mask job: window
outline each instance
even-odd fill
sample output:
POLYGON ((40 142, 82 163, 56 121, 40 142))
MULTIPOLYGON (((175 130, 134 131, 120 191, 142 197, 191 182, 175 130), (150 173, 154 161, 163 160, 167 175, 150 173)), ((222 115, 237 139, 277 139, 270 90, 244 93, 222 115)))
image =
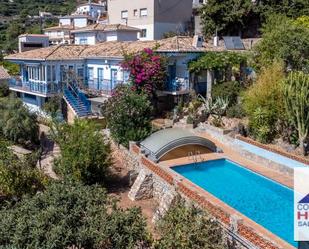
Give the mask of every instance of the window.
POLYGON ((134 9, 133 14, 134 17, 138 17, 138 10, 136 9, 134 9))
POLYGON ((88 84, 91 84, 89 85, 93 84, 94 78, 94 69, 91 67, 89 67, 88 70, 88 84))
POLYGON ((148 14, 147 8, 143 8, 141 9, 140 10, 140 16, 142 17, 146 17, 148 14))
POLYGON ((128 19, 128 11, 127 10, 125 11, 121 11, 121 19, 128 19))
POLYGON ((61 30, 60 32, 59 30, 57 33, 57 36, 61 36, 62 34, 61 30))
POLYGON ((80 38, 80 44, 83 45, 88 44, 88 42, 87 38, 80 38))
POLYGON ((82 68, 78 68, 77 70, 77 74, 79 79, 83 79, 84 77, 84 69, 82 68))
POLYGON ((142 29, 141 32, 141 38, 143 38, 147 37, 147 29, 142 29))

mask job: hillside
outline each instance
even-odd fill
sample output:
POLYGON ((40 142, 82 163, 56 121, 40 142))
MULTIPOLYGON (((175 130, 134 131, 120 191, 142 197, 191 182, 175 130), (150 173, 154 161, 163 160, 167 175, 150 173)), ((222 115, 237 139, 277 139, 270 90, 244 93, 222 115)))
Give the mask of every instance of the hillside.
MULTIPOLYGON (((55 15, 62 15, 67 14, 71 12, 75 9, 76 5, 85 1, 77 0, 9 0, 0 0, 0 52, 4 53, 14 51, 17 47, 17 38, 19 34, 26 33, 41 33, 40 19, 34 19, 28 16, 37 16, 39 13, 39 11, 43 11, 50 12, 55 15)), ((53 24, 54 20, 44 20, 43 25, 47 26, 53 24)))

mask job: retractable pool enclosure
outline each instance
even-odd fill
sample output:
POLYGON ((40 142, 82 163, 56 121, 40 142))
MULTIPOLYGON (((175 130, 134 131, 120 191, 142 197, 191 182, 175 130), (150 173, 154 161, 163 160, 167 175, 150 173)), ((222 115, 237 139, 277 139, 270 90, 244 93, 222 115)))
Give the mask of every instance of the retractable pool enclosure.
POLYGON ((214 152, 217 152, 218 150, 217 146, 211 141, 203 137, 198 136, 191 132, 187 130, 179 128, 172 128, 168 129, 164 129, 154 133, 140 143, 141 150, 151 161, 157 162, 165 155, 169 152, 177 148, 188 145, 198 145, 203 146, 209 149, 214 152))

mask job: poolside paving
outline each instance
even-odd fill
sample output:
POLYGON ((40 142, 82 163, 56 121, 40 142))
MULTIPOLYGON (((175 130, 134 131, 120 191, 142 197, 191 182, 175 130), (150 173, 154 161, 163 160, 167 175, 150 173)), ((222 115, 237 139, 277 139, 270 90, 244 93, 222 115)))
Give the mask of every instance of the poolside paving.
MULTIPOLYGON (((191 164, 195 161, 187 156, 176 159, 168 160, 159 162, 159 166, 166 169, 173 177, 190 188, 192 190, 197 193, 215 206, 222 208, 226 212, 240 220, 253 229, 258 234, 264 234, 262 235, 281 247, 279 248, 289 249, 296 248, 289 244, 260 225, 250 219, 203 189, 177 173, 171 169, 171 167, 179 165, 191 164)), ((196 158, 197 162, 200 162, 226 158, 239 164, 246 168, 275 181, 292 189, 293 189, 293 179, 292 177, 275 170, 259 164, 253 161, 247 159, 243 157, 237 152, 237 148, 232 148, 215 139, 204 132, 197 134, 210 140, 215 143, 217 147, 221 148, 224 151, 221 153, 207 153, 199 155, 196 158)))
MULTIPOLYGON (((237 152, 237 148, 232 148, 211 137, 206 133, 199 133, 199 135, 212 141, 216 144, 216 146, 222 149, 224 153, 210 153, 202 154, 196 158, 199 162, 213 160, 222 158, 226 158, 239 164, 246 168, 251 170, 268 178, 272 179, 281 184, 293 189, 293 178, 280 172, 262 165, 260 165, 255 162, 250 160, 243 157, 237 152)), ((184 157, 176 159, 168 160, 158 163, 162 166, 168 167, 172 167, 177 165, 181 165, 193 163, 193 160, 191 160, 187 157, 184 157)))

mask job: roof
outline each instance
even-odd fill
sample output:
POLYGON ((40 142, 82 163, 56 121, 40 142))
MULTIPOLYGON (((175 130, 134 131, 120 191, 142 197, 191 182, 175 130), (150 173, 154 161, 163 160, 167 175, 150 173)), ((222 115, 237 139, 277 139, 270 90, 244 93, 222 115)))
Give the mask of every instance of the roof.
POLYGON ((97 23, 95 24, 86 26, 86 27, 76 29, 71 33, 79 33, 97 31, 107 32, 110 31, 117 31, 121 30, 126 31, 133 31, 137 32, 141 31, 140 29, 133 27, 125 25, 119 24, 105 24, 97 23))
POLYGON ((59 19, 66 18, 64 19, 79 18, 86 18, 94 20, 95 18, 89 15, 83 14, 71 14, 73 15, 68 15, 59 17, 59 19))
POLYGON ((104 42, 94 45, 60 45, 44 48, 37 49, 20 53, 10 55, 4 58, 10 60, 58 60, 73 59, 96 58, 122 58, 124 52, 133 53, 141 52, 144 48, 153 48, 158 52, 165 53, 170 52, 197 53, 211 51, 223 51, 225 50, 224 46, 215 47, 210 43, 204 43, 203 47, 195 47, 193 44, 193 37, 177 36, 156 41, 116 41, 104 42))
POLYGON ((82 3, 84 4, 80 4, 76 7, 78 8, 79 7, 90 5, 98 6, 103 7, 105 7, 105 5, 98 3, 82 3))
POLYGON ((27 34, 22 34, 17 37, 29 37, 27 36, 32 37, 41 37, 48 38, 48 36, 44 34, 29 34, 25 33, 27 34))
POLYGON ((59 26, 55 26, 49 27, 44 29, 44 31, 50 31, 65 30, 72 30, 75 28, 71 25, 57 25, 59 26))
POLYGON ((6 69, 2 66, 0 66, 0 80, 6 79, 4 80, 9 79, 10 79, 10 76, 6 69))
POLYGON ((170 129, 165 129, 154 133, 140 143, 141 149, 152 161, 157 161, 163 156, 170 151, 176 148, 187 145, 192 144, 196 144, 204 146, 216 152, 217 148, 215 144, 209 140, 203 137, 198 136, 191 132, 185 129, 177 128, 168 128, 170 129))

